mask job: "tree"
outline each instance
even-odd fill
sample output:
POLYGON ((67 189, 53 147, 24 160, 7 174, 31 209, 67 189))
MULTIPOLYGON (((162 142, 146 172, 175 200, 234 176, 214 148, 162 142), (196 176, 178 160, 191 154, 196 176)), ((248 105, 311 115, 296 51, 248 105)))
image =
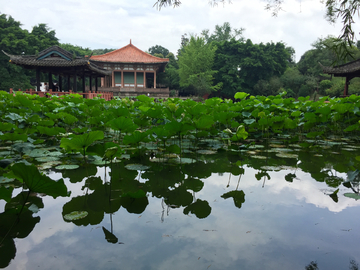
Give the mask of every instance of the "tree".
POLYGON ((2 50, 10 54, 19 55, 28 53, 29 49, 28 40, 29 34, 27 30, 23 30, 20 26, 21 26, 20 22, 15 21, 12 17, 4 14, 0 14, 0 86, 0 90, 7 90, 10 88, 31 88, 29 77, 26 75, 21 67, 9 63, 9 58, 4 54, 1 51, 2 50))
POLYGON ((203 38, 191 36, 189 43, 184 49, 184 51, 179 57, 179 68, 180 86, 183 87, 193 88, 196 95, 203 95, 217 90, 221 87, 221 83, 219 83, 214 86, 213 83, 214 78, 213 76, 217 71, 212 70, 214 61, 215 53, 217 48, 211 44, 205 44, 205 39, 203 38))
POLYGON ((88 48, 84 48, 80 46, 70 45, 72 44, 66 43, 64 44, 60 44, 60 47, 73 54, 74 56, 79 57, 90 56, 92 54, 92 50, 88 48))
POLYGON ((155 45, 155 46, 150 47, 148 51, 149 53, 149 54, 159 57, 164 58, 169 54, 169 50, 159 45, 155 45))
MULTIPOLYGON (((332 42, 331 48, 335 53, 337 57, 337 60, 340 60, 353 56, 352 51, 348 50, 349 47, 354 47, 355 33, 352 26, 355 22, 354 18, 355 14, 359 14, 360 8, 360 1, 356 0, 343 0, 339 1, 333 0, 328 0, 324 1, 327 11, 325 17, 330 23, 334 23, 338 18, 342 19, 343 28, 339 36, 333 39, 333 44, 332 42)), ((281 9, 284 0, 267 0, 268 4, 264 7, 271 12, 275 17, 281 9)), ((170 6, 177 7, 181 5, 181 0, 156 0, 155 5, 159 10, 163 7, 170 6)), ((231 1, 221 0, 209 0, 209 4, 216 5, 219 3, 223 3, 227 2, 231 3, 231 1)))
POLYGON ((201 32, 201 34, 205 39, 206 43, 210 43, 214 41, 220 42, 225 41, 229 41, 233 39, 240 41, 244 41, 243 32, 245 30, 244 28, 236 29, 237 28, 232 29, 229 22, 225 22, 222 26, 218 25, 215 26, 215 30, 214 33, 210 34, 209 29, 206 29, 201 32))
POLYGON ((28 39, 28 43, 30 50, 29 54, 35 54, 50 47, 54 45, 59 45, 59 41, 54 30, 50 30, 50 28, 45 24, 39 24, 36 26, 34 26, 30 34, 28 39))

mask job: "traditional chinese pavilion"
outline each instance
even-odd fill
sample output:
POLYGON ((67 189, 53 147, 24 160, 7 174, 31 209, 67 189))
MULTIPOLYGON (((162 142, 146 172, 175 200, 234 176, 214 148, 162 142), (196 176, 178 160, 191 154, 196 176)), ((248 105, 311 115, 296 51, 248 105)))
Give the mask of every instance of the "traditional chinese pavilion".
POLYGON ((326 67, 320 64, 322 68, 324 73, 333 75, 336 77, 345 77, 346 79, 343 96, 348 96, 348 87, 350 83, 350 80, 356 77, 360 77, 360 59, 353 61, 345 64, 333 67, 326 67))
POLYGON ((115 95, 124 96, 135 96, 139 94, 147 93, 153 96, 169 96, 169 89, 157 84, 157 76, 160 72, 164 72, 165 67, 170 59, 155 57, 139 49, 132 44, 130 39, 130 44, 117 50, 101 55, 92 56, 90 59, 91 62, 104 69, 108 70, 111 74, 101 79, 101 86, 99 89, 102 91, 112 91, 115 95))
POLYGON ((95 78, 95 91, 97 91, 98 81, 97 83, 99 77, 104 77, 111 74, 111 72, 98 66, 89 60, 89 57, 75 57, 69 52, 58 46, 52 46, 42 51, 36 55, 10 55, 3 51, 3 53, 10 57, 10 62, 28 69, 36 69, 36 85, 37 91, 40 91, 40 72, 44 73, 48 73, 49 88, 54 90, 54 85, 52 81, 53 75, 58 75, 58 88, 69 91, 70 89, 77 92, 77 79, 81 78, 82 80, 83 91, 85 91, 85 77, 90 78, 90 89, 92 89, 92 78, 95 78), (64 79, 67 80, 66 89, 63 89, 63 83, 64 79))

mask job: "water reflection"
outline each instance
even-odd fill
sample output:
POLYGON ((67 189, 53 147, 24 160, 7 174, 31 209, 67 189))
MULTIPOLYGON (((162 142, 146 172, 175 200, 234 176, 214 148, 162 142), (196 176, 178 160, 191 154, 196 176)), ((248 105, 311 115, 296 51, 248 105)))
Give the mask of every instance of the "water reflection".
POLYGON ((86 166, 72 171, 61 172, 72 192, 72 197, 55 200, 35 194, 25 201, 39 208, 39 212, 23 211, 20 216, 12 213, 10 209, 20 209, 27 192, 21 192, 7 203, 0 217, 1 251, 1 267, 18 268, 23 258, 27 257, 26 268, 57 268, 61 266, 52 256, 57 256, 61 261, 68 260, 73 267, 93 269, 115 269, 120 265, 128 269, 263 269, 265 265, 269 269, 305 269, 340 269, 349 264, 348 259, 359 260, 357 240, 360 234, 355 217, 359 204, 356 197, 343 196, 348 193, 357 194, 359 190, 357 152, 347 155, 329 154, 328 150, 319 149, 307 151, 291 149, 298 157, 282 158, 275 152, 263 150, 252 153, 233 151, 198 157, 198 161, 191 164, 167 164, 145 161, 141 162, 150 168, 145 171, 130 170, 125 166, 135 161, 126 161, 107 167, 86 166), (87 217, 73 220, 63 219, 61 225, 45 237, 40 236, 52 226, 49 218, 55 213, 62 217, 75 211, 87 211, 87 217), (20 246, 12 239, 25 238, 20 246), (40 260, 48 260, 48 267, 42 265, 40 260), (71 229, 63 230, 64 225, 71 229), (76 259, 70 256, 76 253, 76 259))

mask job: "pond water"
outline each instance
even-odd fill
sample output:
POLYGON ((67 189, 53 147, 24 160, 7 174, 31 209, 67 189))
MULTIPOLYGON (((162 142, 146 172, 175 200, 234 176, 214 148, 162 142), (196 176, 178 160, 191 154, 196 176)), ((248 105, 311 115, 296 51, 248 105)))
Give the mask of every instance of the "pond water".
MULTIPOLYGON (((303 149, 296 145, 283 145, 279 142, 273 142, 268 149, 253 144, 250 149, 191 153, 186 154, 185 164, 174 164, 153 162, 143 157, 135 160, 125 160, 105 167, 92 165, 73 170, 51 170, 46 172, 49 177, 55 180, 63 179, 71 193, 70 197, 56 197, 35 195, 29 200, 39 207, 34 198, 42 199, 43 207, 31 214, 21 213, 17 237, 13 237, 16 250, 10 240, 3 241, 7 252, 0 254, 1 267, 9 269, 261 269, 357 269, 360 261, 360 233, 359 218, 360 202, 358 198, 360 162, 355 158, 360 155, 360 147, 350 142, 343 144, 321 144, 317 147, 303 149), (75 220, 68 220, 63 217, 74 211, 83 211, 88 215, 75 220), (125 165, 140 163, 144 166, 140 170, 125 165)), ((13 197, 27 195, 19 188, 14 191, 13 197)), ((0 200, 0 210, 4 211, 6 201, 0 200)))

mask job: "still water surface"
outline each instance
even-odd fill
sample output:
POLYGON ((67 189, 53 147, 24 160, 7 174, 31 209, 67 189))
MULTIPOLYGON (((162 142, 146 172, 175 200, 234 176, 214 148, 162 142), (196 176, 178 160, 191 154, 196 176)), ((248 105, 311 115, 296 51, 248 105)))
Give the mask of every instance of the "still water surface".
MULTIPOLYGON (((110 167, 90 167, 69 171, 51 171, 47 173, 54 181, 63 178, 71 193, 71 197, 42 197, 44 208, 33 215, 41 219, 25 239, 15 238, 16 256, 5 269, 225 269, 304 269, 312 263, 317 265, 318 269, 355 269, 360 259, 360 225, 359 218, 360 202, 343 194, 357 192, 358 180, 351 177, 351 188, 344 186, 343 182, 349 181, 349 172, 357 173, 360 164, 355 157, 360 155, 359 149, 338 146, 305 150, 294 147, 289 150, 294 156, 289 158, 279 155, 279 147, 272 147, 277 151, 267 151, 260 149, 247 152, 232 151, 215 153, 211 155, 191 155, 198 160, 192 164, 174 165, 140 161, 149 167, 145 170, 127 170, 124 165, 139 161, 125 160, 110 167), (63 215, 76 210, 88 211, 88 217, 73 221, 64 220, 63 215), (336 196, 328 196, 338 189, 336 196)), ((6 204, 2 199, 0 206, 1 212, 6 204)))

